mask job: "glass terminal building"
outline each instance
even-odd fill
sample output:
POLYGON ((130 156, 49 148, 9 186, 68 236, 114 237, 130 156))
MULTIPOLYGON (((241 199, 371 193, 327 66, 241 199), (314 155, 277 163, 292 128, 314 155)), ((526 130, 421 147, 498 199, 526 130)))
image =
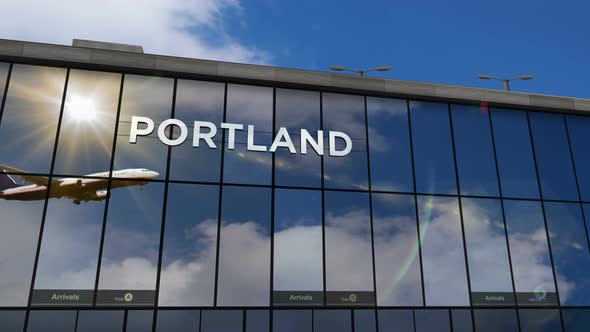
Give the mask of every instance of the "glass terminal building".
POLYGON ((143 54, 135 49, 80 41, 75 47, 0 40, 0 331, 89 331, 300 332, 473 331, 590 331, 590 148, 590 100, 420 83, 143 54))

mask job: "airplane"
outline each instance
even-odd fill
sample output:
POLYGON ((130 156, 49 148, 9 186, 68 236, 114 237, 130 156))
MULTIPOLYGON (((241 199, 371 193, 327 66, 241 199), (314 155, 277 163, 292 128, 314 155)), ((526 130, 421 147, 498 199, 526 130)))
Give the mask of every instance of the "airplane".
MULTIPOLYGON (((106 200, 110 195, 107 191, 109 172, 102 172, 87 175, 88 178, 72 178, 52 179, 49 198, 65 198, 72 199, 74 204, 79 205, 83 202, 106 200)), ((10 167, 0 165, 0 199, 10 200, 27 201, 42 200, 46 198, 47 194, 47 188, 49 181, 48 177, 30 175, 29 173, 10 167), (31 185, 18 185, 7 172, 14 173, 24 181, 32 183, 31 185)), ((153 179, 159 176, 159 173, 146 169, 125 169, 112 172, 111 189, 133 186, 139 186, 140 190, 153 179)))

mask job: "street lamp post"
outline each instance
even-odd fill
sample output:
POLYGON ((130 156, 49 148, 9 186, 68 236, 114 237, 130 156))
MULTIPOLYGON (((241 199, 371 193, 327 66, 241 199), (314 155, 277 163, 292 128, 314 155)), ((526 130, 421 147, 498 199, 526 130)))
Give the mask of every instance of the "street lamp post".
POLYGON ((391 70, 391 66, 380 66, 369 69, 363 70, 357 70, 351 69, 341 66, 332 66, 328 67, 332 70, 339 71, 348 71, 356 73, 359 76, 365 76, 363 75, 367 72, 374 71, 386 71, 391 70))
POLYGON ((504 89, 507 91, 510 91, 510 82, 516 80, 529 80, 534 78, 534 76, 530 75, 522 75, 517 77, 511 78, 499 78, 488 75, 478 75, 477 77, 481 79, 492 80, 502 81, 504 85, 504 89))

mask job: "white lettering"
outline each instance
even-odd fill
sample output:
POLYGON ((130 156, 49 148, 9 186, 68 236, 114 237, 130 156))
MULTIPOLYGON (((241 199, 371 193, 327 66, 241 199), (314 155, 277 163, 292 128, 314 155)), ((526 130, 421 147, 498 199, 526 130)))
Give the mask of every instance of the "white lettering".
POLYGON ((232 151, 235 147, 235 131, 238 130, 243 130, 243 125, 241 124, 225 123, 221 123, 221 128, 224 129, 228 129, 228 149, 232 151))
POLYGON ((247 140, 247 150, 249 151, 253 151, 264 152, 267 150, 266 146, 259 145, 255 145, 254 142, 254 126, 252 125, 248 125, 247 140))
POLYGON ((129 143, 135 144, 137 141, 137 135, 144 136, 148 135, 152 133, 154 129, 154 123, 151 119, 146 117, 132 116, 131 122, 131 126, 129 139, 129 143), (139 123, 147 124, 147 127, 143 129, 139 129, 139 123))
POLYGON ((345 156, 351 152, 352 146, 352 142, 349 136, 346 134, 342 132, 336 131, 331 131, 329 132, 330 156, 334 156, 338 157, 345 156), (340 138, 344 140, 345 144, 345 148, 344 149, 340 151, 336 150, 336 138, 340 138))
POLYGON ((170 119, 163 121, 160 125, 158 129, 158 136, 161 141, 165 144, 169 146, 177 146, 183 143, 186 139, 188 135, 188 129, 186 125, 181 120, 175 119, 170 119), (169 139, 166 134, 166 127, 174 125, 180 128, 180 136, 177 138, 169 139))
POLYGON ((213 123, 209 122, 199 121, 194 121, 193 147, 199 147, 199 143, 201 138, 205 140, 209 148, 216 148, 216 146, 212 139, 216 135, 217 131, 217 127, 213 123), (205 127, 209 128, 209 133, 201 133, 201 127, 205 127))
POLYGON ((306 129, 301 129, 301 154, 307 154, 307 144, 310 143, 312 147, 319 156, 322 156, 324 151, 323 134, 322 130, 317 130, 317 140, 316 142, 306 129))
POLYGON ((269 150, 269 152, 275 152, 278 147, 288 148, 290 153, 292 154, 296 154, 296 151, 292 141, 286 128, 285 127, 281 127, 271 146, 269 150))

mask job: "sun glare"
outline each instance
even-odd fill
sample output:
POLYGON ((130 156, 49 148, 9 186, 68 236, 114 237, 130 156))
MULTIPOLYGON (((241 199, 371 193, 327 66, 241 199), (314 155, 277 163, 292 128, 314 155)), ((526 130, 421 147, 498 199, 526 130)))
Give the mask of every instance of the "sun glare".
POLYGON ((68 109, 68 114, 71 119, 78 121, 90 122, 96 119, 98 114, 97 113, 95 101, 90 98, 86 98, 72 95, 67 105, 68 109))

